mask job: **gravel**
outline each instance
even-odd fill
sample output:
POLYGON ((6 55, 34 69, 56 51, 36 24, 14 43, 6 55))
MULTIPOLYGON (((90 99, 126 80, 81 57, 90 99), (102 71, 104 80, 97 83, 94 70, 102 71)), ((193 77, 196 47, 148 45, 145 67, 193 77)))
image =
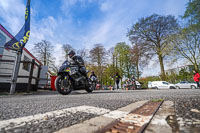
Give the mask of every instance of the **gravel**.
MULTIPOLYGON (((143 100, 162 99, 167 100, 174 101, 175 105, 175 111, 178 124, 177 130, 184 133, 195 132, 200 131, 200 111, 200 93, 200 89, 183 89, 179 90, 134 90, 124 91, 120 90, 112 91, 96 91, 89 94, 84 91, 74 91, 72 94, 64 96, 54 92, 41 91, 35 94, 29 95, 0 96, 0 106, 1 104, 0 113, 0 120, 7 120, 13 118, 17 118, 25 116, 34 115, 39 113, 43 113, 66 108, 80 106, 85 105, 98 107, 113 110, 120 108, 137 101, 143 100)), ((5 132, 52 132, 64 127, 66 127, 97 116, 97 115, 86 113, 81 112, 77 112, 67 116, 63 118, 52 118, 42 122, 37 123, 27 123, 25 126, 13 129, 7 130, 5 132)), ((4 132, 4 129, 0 129, 0 132, 4 132)))

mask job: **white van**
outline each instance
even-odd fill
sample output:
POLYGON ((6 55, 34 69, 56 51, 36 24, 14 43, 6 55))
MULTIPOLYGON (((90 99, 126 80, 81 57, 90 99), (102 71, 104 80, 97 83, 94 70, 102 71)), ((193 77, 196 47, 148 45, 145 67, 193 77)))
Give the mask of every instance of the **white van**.
POLYGON ((154 89, 176 89, 176 86, 173 84, 171 84, 165 81, 151 81, 153 82, 148 82, 148 87, 154 89))

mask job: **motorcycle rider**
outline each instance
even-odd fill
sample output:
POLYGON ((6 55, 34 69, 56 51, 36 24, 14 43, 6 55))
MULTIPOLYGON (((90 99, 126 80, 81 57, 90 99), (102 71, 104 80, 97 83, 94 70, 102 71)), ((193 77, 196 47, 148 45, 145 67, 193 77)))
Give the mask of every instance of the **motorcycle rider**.
POLYGON ((91 80, 93 85, 95 86, 94 89, 95 91, 97 87, 97 77, 94 72, 95 71, 92 71, 90 77, 91 80))
POLYGON ((95 71, 92 71, 90 77, 91 78, 94 76, 96 79, 97 77, 94 72, 95 71))
POLYGON ((87 79, 87 74, 86 69, 84 65, 84 61, 81 56, 77 56, 75 52, 72 50, 70 51, 69 51, 68 55, 70 59, 74 60, 73 61, 73 65, 78 65, 79 69, 79 70, 83 76, 85 76, 87 79))

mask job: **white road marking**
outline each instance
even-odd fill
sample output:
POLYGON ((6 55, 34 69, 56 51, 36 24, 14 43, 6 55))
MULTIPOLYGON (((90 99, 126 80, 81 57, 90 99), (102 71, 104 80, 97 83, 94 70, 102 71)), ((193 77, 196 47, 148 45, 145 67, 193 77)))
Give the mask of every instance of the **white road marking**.
MULTIPOLYGON (((128 111, 122 111, 118 110, 110 111, 109 109, 101 108, 90 106, 82 105, 84 106, 80 106, 63 109, 49 112, 42 114, 33 115, 24 117, 6 120, 0 121, 0 131, 3 127, 6 130, 17 127, 23 126, 30 123, 31 122, 32 124, 37 123, 48 120, 53 119, 51 118, 65 117, 71 114, 73 114, 77 112, 82 112, 99 115, 103 115, 104 119, 105 117, 113 119, 119 119, 120 121, 131 122, 129 123, 134 123, 141 126, 149 121, 152 116, 143 116, 135 114, 129 114, 132 109, 128 111)), ((132 106, 135 108, 138 106, 132 106)), ((140 104, 140 106, 142 105, 144 104, 140 104)), ((129 106, 126 107, 130 108, 129 106)), ((134 103, 137 104, 139 103, 134 103)))
POLYGON ((66 116, 72 114, 70 113, 83 112, 92 114, 101 115, 102 115, 106 113, 110 112, 110 110, 102 108, 95 107, 91 106, 87 106, 83 105, 85 106, 80 106, 74 107, 58 110, 45 113, 41 114, 34 115, 23 117, 12 119, 0 121, 0 129, 3 128, 8 129, 16 127, 19 127, 24 125, 29 122, 36 123, 47 120, 53 117, 55 118, 60 117, 66 116))

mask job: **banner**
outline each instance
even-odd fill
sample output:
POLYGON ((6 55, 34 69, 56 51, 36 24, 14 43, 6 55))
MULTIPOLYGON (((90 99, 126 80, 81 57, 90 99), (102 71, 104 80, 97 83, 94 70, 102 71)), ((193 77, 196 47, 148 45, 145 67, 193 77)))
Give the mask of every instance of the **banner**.
POLYGON ((12 49, 19 51, 22 51, 23 48, 28 41, 29 40, 30 30, 30 0, 27 0, 25 15, 25 23, 21 29, 17 34, 15 37, 14 37, 4 45, 5 48, 12 49))

